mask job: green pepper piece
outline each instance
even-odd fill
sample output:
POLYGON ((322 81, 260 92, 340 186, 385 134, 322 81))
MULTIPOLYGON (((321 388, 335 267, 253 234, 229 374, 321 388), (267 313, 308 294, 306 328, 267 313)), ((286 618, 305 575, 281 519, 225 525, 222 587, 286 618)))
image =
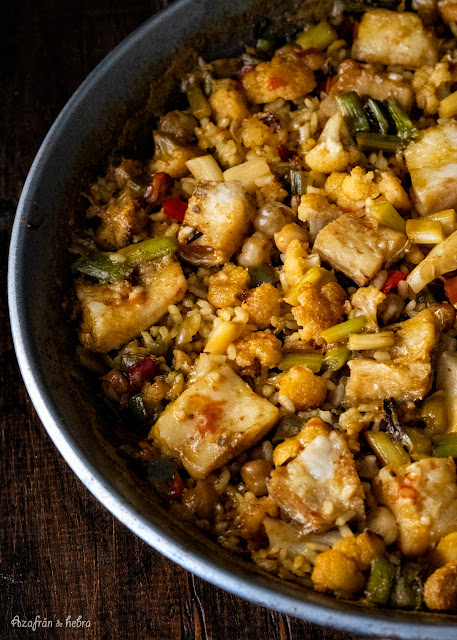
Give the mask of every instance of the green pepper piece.
POLYGON ((396 567, 386 559, 382 557, 377 557, 372 563, 371 570, 368 582, 366 593, 368 599, 378 604, 383 605, 387 604, 396 574, 396 567))
POLYGON ((141 424, 147 420, 148 416, 146 411, 141 393, 138 393, 130 397, 128 404, 129 411, 136 422, 141 424))
POLYGON ((444 434, 433 438, 433 457, 444 458, 450 457, 457 458, 457 432, 452 432, 450 433, 444 434))
POLYGON ((274 283, 277 279, 277 275, 275 269, 271 265, 264 263, 247 268, 248 272, 254 287, 257 287, 264 283, 274 283))

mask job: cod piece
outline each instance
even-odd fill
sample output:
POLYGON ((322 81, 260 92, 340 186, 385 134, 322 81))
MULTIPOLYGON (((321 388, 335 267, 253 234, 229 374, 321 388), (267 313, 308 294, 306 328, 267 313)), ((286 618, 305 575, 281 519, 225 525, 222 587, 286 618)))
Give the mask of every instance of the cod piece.
POLYGON ((342 272, 362 287, 366 284, 384 267, 401 258, 408 246, 408 240, 406 234, 381 226, 377 227, 367 220, 344 214, 334 221, 326 225, 318 234, 313 249, 335 269, 342 272))
POLYGON ((346 390, 346 401, 352 405, 382 400, 386 398, 393 398, 400 402, 422 399, 429 392, 431 385, 431 373, 430 354, 435 345, 435 323, 431 311, 425 309, 412 318, 401 323, 395 335, 395 342, 389 351, 392 359, 380 362, 372 358, 351 359, 348 363, 350 374, 346 390))
POLYGON ((418 141, 410 143, 405 152, 406 164, 411 176, 413 191, 413 201, 419 213, 424 215, 457 206, 457 122, 452 121, 445 124, 429 128, 422 132, 418 141))
POLYGON ((360 23, 357 35, 352 48, 352 57, 363 62, 378 63, 385 65, 399 65, 409 68, 418 68, 424 65, 435 65, 438 60, 438 42, 432 32, 425 29, 419 17, 414 13, 393 11, 385 9, 374 9, 365 13, 360 23))
POLYGON ((248 233, 254 215, 254 211, 247 198, 241 183, 237 181, 217 182, 200 182, 189 201, 182 228, 178 237, 182 244, 180 254, 188 263, 199 265, 214 265, 223 264, 228 261, 233 254, 240 249, 243 242, 248 233), (185 227, 190 227, 203 234, 189 245, 185 244, 188 238, 185 227))
POLYGON ((152 428, 150 435, 165 453, 181 460, 182 464, 194 479, 203 479, 211 472, 252 446, 270 430, 278 416, 278 409, 268 401, 254 393, 249 386, 227 365, 223 365, 193 383, 172 403, 165 410, 152 428))
POLYGON ((450 458, 425 458, 413 463, 393 468, 386 465, 377 475, 373 483, 374 492, 380 503, 388 507, 396 518, 399 530, 398 546, 405 555, 414 557, 423 555, 430 551, 438 540, 449 533, 457 530, 457 491, 455 462, 450 458))
POLYGON ((353 517, 364 513, 364 494, 359 477, 355 469, 353 457, 344 438, 338 431, 329 428, 306 443, 302 451, 286 464, 273 470, 268 486, 269 494, 289 517, 301 524, 300 533, 308 533, 328 529, 337 522, 341 525, 353 517))
POLYGON ((83 346, 94 352, 107 352, 124 344, 155 323, 166 313, 169 305, 175 304, 182 300, 187 287, 187 283, 179 263, 175 262, 169 263, 166 259, 159 263, 149 263, 141 268, 136 287, 126 280, 110 284, 89 284, 83 280, 77 280, 75 285, 76 295, 82 311, 82 318, 78 333, 83 346))

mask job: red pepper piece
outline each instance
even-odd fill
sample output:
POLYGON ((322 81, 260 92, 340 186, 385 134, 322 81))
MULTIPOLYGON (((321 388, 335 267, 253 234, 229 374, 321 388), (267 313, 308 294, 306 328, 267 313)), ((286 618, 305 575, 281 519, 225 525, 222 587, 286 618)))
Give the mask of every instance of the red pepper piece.
POLYGON ((182 497, 185 487, 184 481, 178 473, 174 475, 169 488, 169 497, 172 498, 179 499, 182 497))
POLYGON ((269 90, 272 91, 282 87, 287 86, 287 82, 284 78, 280 77, 273 76, 269 78, 268 87, 269 90))
POLYGON ((450 303, 455 307, 457 303, 457 276, 453 278, 446 281, 444 287, 447 297, 450 303))
POLYGON ((121 403, 122 404, 127 401, 130 391, 130 385, 127 379, 120 371, 113 369, 100 378, 103 392, 113 400, 121 403))
POLYGON ((142 388, 145 383, 149 381, 154 377, 156 368, 154 359, 150 357, 146 357, 129 367, 128 371, 131 391, 136 391, 142 388))
POLYGON ((406 279, 407 273, 400 271, 394 270, 396 271, 390 271, 386 280, 384 284, 381 289, 382 292, 386 294, 390 292, 393 288, 397 287, 400 282, 406 279))
POLYGON ((254 65, 244 65, 238 72, 238 78, 241 79, 246 75, 251 72, 255 70, 256 66, 254 65))
POLYGON ((286 162, 293 158, 296 154, 296 152, 284 146, 277 146, 277 151, 280 157, 281 161, 286 162))
POLYGON ((159 172, 155 174, 151 183, 146 190, 143 197, 149 205, 158 206, 162 203, 169 192, 173 184, 173 180, 166 172, 159 172))
POLYGON ((178 221, 182 222, 188 207, 188 203, 178 199, 172 198, 166 198, 163 204, 163 211, 166 216, 178 221))

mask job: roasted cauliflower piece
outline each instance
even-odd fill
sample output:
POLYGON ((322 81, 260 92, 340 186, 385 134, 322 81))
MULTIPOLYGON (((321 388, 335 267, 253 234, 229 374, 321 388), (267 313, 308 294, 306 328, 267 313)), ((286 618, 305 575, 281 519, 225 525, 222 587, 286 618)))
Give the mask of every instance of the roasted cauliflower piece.
POLYGON ((184 259, 192 264, 212 265, 223 264, 239 249, 248 233, 250 224, 254 216, 254 212, 242 186, 238 181, 229 181, 224 183, 212 182, 199 182, 190 200, 178 238, 182 244, 181 254, 184 259), (204 234, 189 245, 185 244, 189 236, 186 226, 204 234))
POLYGON ((83 280, 77 280, 75 286, 76 294, 81 310, 81 323, 78 331, 81 343, 89 350, 97 352, 107 352, 126 343, 158 321, 167 311, 168 306, 180 302, 184 296, 187 286, 180 263, 163 261, 162 263, 150 263, 142 267, 139 272, 138 284, 134 286, 129 281, 121 281, 114 284, 89 284, 83 280))
POLYGON ((151 174, 160 172, 164 172, 176 179, 183 177, 190 173, 185 163, 197 155, 201 155, 201 152, 195 147, 180 144, 171 136, 156 130, 153 133, 155 148, 154 156, 149 165, 149 170, 151 174))
POLYGON ((303 438, 301 451, 288 463, 273 470, 268 486, 269 493, 281 508, 288 516, 302 525, 301 530, 304 533, 326 529, 335 523, 342 524, 357 515, 364 515, 364 494, 360 479, 355 469, 353 457, 344 438, 338 431, 332 430, 328 427, 324 432, 320 431, 314 438, 303 438))
POLYGON ((314 567, 311 577, 314 586, 314 590, 319 592, 332 591, 339 593, 341 596, 354 594, 362 590, 366 584, 366 579, 357 566, 356 562, 352 559, 339 551, 335 549, 331 549, 318 555, 314 567))
POLYGON ((352 49, 352 55, 355 59, 365 62, 387 65, 399 65, 409 68, 418 68, 426 64, 434 65, 438 60, 438 43, 433 33, 425 29, 419 17, 415 13, 393 11, 385 9, 372 9, 363 15, 352 49))
POLYGON ((271 325, 272 318, 280 315, 280 309, 281 295, 277 288, 269 283, 264 283, 250 291, 246 301, 242 306, 249 314, 249 318, 248 322, 255 325, 260 329, 265 329, 271 325))
POLYGON ((383 555, 385 551, 386 547, 382 538, 374 533, 369 531, 353 536, 348 536, 334 543, 333 548, 350 558, 355 562, 359 570, 364 571, 369 569, 374 559, 383 555))
POLYGON ((271 368, 276 366, 282 360, 282 343, 277 337, 264 331, 258 331, 252 333, 248 336, 237 341, 233 344, 236 350, 235 362, 239 367, 248 367, 252 365, 256 359, 264 366, 271 368))
POLYGON ((343 288, 337 282, 331 282, 324 285, 319 292, 315 287, 306 287, 301 290, 298 297, 299 305, 292 308, 292 312, 293 316, 300 328, 299 333, 300 339, 306 342, 310 342, 318 345, 322 345, 324 341, 321 336, 321 332, 330 327, 343 321, 344 317, 344 309, 346 298, 346 294, 343 288))
POLYGON ((198 140, 200 149, 206 150, 211 150, 222 167, 227 168, 237 165, 243 162, 245 158, 245 151, 240 143, 234 139, 229 129, 219 127, 211 121, 207 121, 195 130, 198 140))
POLYGON ((287 131, 287 127, 284 122, 279 116, 268 113, 261 112, 248 117, 241 123, 241 135, 244 146, 249 149, 253 149, 267 145, 273 146, 275 148, 286 143, 288 135, 287 131))
POLYGON ((377 307, 385 300, 386 295, 376 288, 376 287, 371 286, 359 288, 351 297, 351 304, 353 308, 349 315, 350 318, 363 315, 367 318, 367 330, 371 332, 376 332, 378 329, 377 314, 377 307))
POLYGON ((229 262, 223 266, 221 270, 212 275, 209 279, 208 292, 208 302, 216 308, 234 307, 240 305, 242 301, 242 296, 249 286, 250 280, 250 276, 246 269, 229 262))
POLYGON ((259 396, 235 373, 229 365, 222 365, 199 379, 188 387, 175 401, 168 405, 151 430, 150 435, 165 454, 180 459, 185 468, 193 478, 200 479, 252 446, 270 430, 278 417, 278 408, 259 396))
POLYGON ((250 102, 254 104, 262 104, 271 102, 278 98, 286 100, 293 100, 305 96, 315 88, 316 84, 313 71, 306 64, 306 58, 298 52, 294 54, 290 51, 287 56, 275 55, 271 61, 258 64, 252 71, 243 76, 242 85, 250 102))
POLYGON ((209 102, 218 126, 226 125, 230 123, 240 124, 243 120, 249 116, 249 113, 243 93, 239 90, 235 81, 228 79, 227 80, 217 81, 215 90, 209 98, 209 102))
POLYGON ((405 556, 412 557, 425 555, 440 538, 457 529, 457 497, 456 468, 453 459, 433 458, 425 458, 413 463, 397 467, 383 467, 373 482, 374 492, 380 503, 388 507, 396 518, 399 530, 398 546, 405 556))
POLYGON ((331 116, 325 125, 317 143, 305 156, 306 162, 312 170, 324 173, 340 172, 345 170, 349 164, 355 164, 358 160, 360 155, 358 149, 352 143, 345 124, 342 115, 339 111, 331 116))
POLYGON ((377 70, 370 64, 363 65, 351 59, 347 59, 341 63, 338 69, 338 73, 332 84, 329 95, 336 96, 351 91, 355 91, 362 99, 370 97, 379 100, 384 100, 393 95, 406 111, 410 111, 414 101, 414 93, 410 84, 403 80, 396 78, 391 78, 388 73, 377 70))
POLYGON ((279 392, 280 396, 285 396, 293 402, 296 411, 305 411, 319 407, 324 403, 327 392, 327 388, 325 380, 321 377, 316 375, 305 365, 294 365, 288 372, 278 375, 279 392))
POLYGON ((438 0, 438 9, 444 21, 448 24, 457 21, 457 2, 454 0, 438 0))
POLYGON ((433 66, 427 64, 416 71, 412 80, 412 86, 414 90, 418 107, 428 114, 432 115, 438 112, 440 102, 449 92, 451 86, 457 79, 457 72, 454 65, 449 62, 442 61, 433 66))
POLYGON ((424 215, 457 206, 457 122, 449 121, 442 125, 438 125, 422 131, 418 140, 409 144, 405 151, 406 164, 411 177, 414 204, 420 214, 424 215))
POLYGON ((400 402, 422 399, 428 392, 431 386, 431 373, 430 354, 435 345, 435 324, 432 313, 428 310, 424 310, 412 318, 401 323, 396 333, 394 346, 389 350, 392 359, 380 362, 370 358, 351 359, 348 363, 350 374, 346 389, 346 401, 355 407, 359 404, 382 400, 386 398, 393 398, 400 402))
POLYGON ((361 286, 369 282, 382 268, 401 258, 408 247, 408 240, 405 234, 382 226, 376 227, 371 221, 344 214, 320 230, 315 242, 313 249, 327 262, 335 269, 342 272, 361 286))
POLYGON ((314 241, 318 233, 329 223, 336 219, 342 213, 336 205, 329 202, 326 196, 315 193, 308 193, 301 196, 300 204, 298 208, 298 219, 304 222, 308 222, 311 239, 314 241))
POLYGON ((431 610, 457 612, 457 562, 449 563, 438 569, 429 576, 424 586, 424 597, 426 606, 431 610))

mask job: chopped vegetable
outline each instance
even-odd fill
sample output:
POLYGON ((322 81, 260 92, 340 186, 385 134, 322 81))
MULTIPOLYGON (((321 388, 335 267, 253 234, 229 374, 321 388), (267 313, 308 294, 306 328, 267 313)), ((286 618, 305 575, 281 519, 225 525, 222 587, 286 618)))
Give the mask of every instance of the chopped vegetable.
POLYGON ((189 86, 186 91, 186 93, 191 109, 193 115, 199 120, 210 117, 211 113, 211 108, 209 103, 200 88, 196 86, 189 86))
POLYGON ((174 180, 165 172, 157 172, 154 176, 152 182, 147 188, 143 196, 147 203, 152 206, 159 206, 163 201, 171 189, 174 180))
POLYGON ((289 170, 289 177, 290 187, 292 195, 298 195, 300 196, 306 193, 306 185, 308 176, 306 172, 299 170, 289 170))
POLYGON ((243 324, 230 321, 223 321, 212 330, 204 350, 206 353, 219 354, 217 355, 224 354, 230 344, 239 338, 244 328, 243 324))
POLYGON ((423 598, 423 586, 419 579, 420 566, 413 563, 406 563, 397 574, 391 594, 390 603, 394 608, 413 609, 420 608, 423 598))
POLYGON ((428 429, 429 429, 436 434, 442 434, 446 432, 448 424, 447 407, 447 395, 445 391, 440 390, 429 396, 424 401, 419 416, 425 423, 428 429))
POLYGON ((448 96, 442 99, 439 104, 439 114, 440 118, 449 118, 457 115, 457 90, 448 96))
POLYGON ((346 124, 351 133, 362 132, 370 132, 370 125, 367 117, 364 111, 359 97, 355 91, 351 91, 335 97, 346 124))
POLYGON ((126 258, 126 262, 129 267, 136 267, 151 260, 155 260, 174 253, 177 249, 178 245, 178 241, 174 237, 160 236, 159 237, 151 238, 124 248, 119 250, 116 254, 126 258))
POLYGON ((398 136, 369 132, 358 132, 356 136, 357 143, 360 149, 370 151, 382 151, 394 153, 400 149, 406 146, 407 142, 398 136))
POLYGON ((265 179, 269 178, 273 179, 273 175, 267 162, 263 158, 257 157, 230 168, 223 172, 223 177, 226 182, 231 181, 240 181, 247 193, 253 193, 259 185, 265 184, 265 179))
POLYGON ((424 217, 424 219, 429 220, 437 221, 441 223, 445 235, 448 236, 452 234, 457 228, 457 217, 455 209, 445 209, 445 210, 430 214, 424 217))
POLYGON ((381 289, 384 294, 388 294, 392 289, 396 288, 401 281, 405 280, 408 274, 406 272, 395 270, 397 271, 390 271, 386 280, 381 289))
POLYGON ((433 457, 444 458, 450 457, 457 458, 457 433, 456 432, 452 433, 448 433, 434 437, 433 440, 433 457))
POLYGON ((365 328, 367 321, 365 316, 361 315, 329 328, 323 331, 321 335, 327 343, 339 342, 348 338, 352 334, 360 332, 365 328))
POLYGON ((410 427, 405 427, 404 432, 406 436, 404 439, 404 444, 414 461, 418 460, 421 458, 430 456, 432 451, 432 447, 430 439, 425 435, 421 429, 410 427))
POLYGON ((326 20, 323 20, 316 25, 310 27, 296 37, 296 41, 302 48, 306 50, 314 48, 324 50, 333 42, 338 39, 338 36, 334 29, 330 26, 326 20))
POLYGON ((390 114, 396 125, 398 136, 404 139, 408 142, 415 138, 417 134, 417 130, 401 105, 394 97, 388 97, 385 103, 390 114))
POLYGON ((376 432, 370 431, 365 434, 365 436, 370 446, 381 461, 385 466, 400 466, 411 462, 411 458, 401 445, 393 440, 391 436, 384 432, 376 432))
POLYGON ((172 198, 166 198, 163 204, 163 211, 166 216, 175 220, 182 222, 184 219, 186 211, 188 206, 187 202, 182 201, 178 199, 172 198))
POLYGON ((222 171, 215 159, 211 154, 190 159, 185 164, 195 179, 199 180, 218 181, 223 181, 224 179, 222 171))
POLYGON ((305 365, 315 373, 319 373, 323 360, 323 355, 320 353, 313 353, 310 352, 306 353, 290 353, 285 356, 282 361, 278 364, 278 368, 282 371, 286 371, 296 365, 305 365))
POLYGON ((381 224, 387 227, 404 233, 406 229, 406 222, 389 201, 374 201, 369 208, 369 215, 377 220, 381 224))
POLYGON ((457 276, 453 278, 446 281, 444 287, 447 297, 450 303, 454 306, 457 304, 457 276))
POLYGON ((383 331, 385 332, 358 334, 352 334, 349 336, 348 347, 350 351, 361 350, 384 349, 393 346, 394 342, 394 333, 391 331, 383 331))
POLYGON ((367 598, 371 601, 384 606, 388 602, 396 574, 396 569, 394 565, 386 559, 382 557, 378 557, 373 560, 366 591, 367 598))
POLYGON ((274 283, 277 279, 277 275, 275 269, 271 265, 264 263, 251 267, 248 267, 248 272, 251 279, 252 285, 255 287, 259 286, 264 283, 274 283))
POLYGON ((407 277, 407 282, 414 292, 417 293, 436 278, 457 269, 457 230, 440 243, 433 247, 426 257, 419 263, 407 277))
POLYGON ((145 383, 153 379, 156 369, 155 360, 150 357, 146 357, 137 362, 130 367, 128 371, 131 390, 134 391, 142 388, 145 383))
POLYGON ((341 345, 331 349, 327 351, 323 359, 323 364, 331 371, 336 371, 343 367, 346 363, 351 355, 349 350, 346 346, 341 345))
POLYGON ((142 393, 137 393, 129 398, 128 404, 128 408, 130 413, 136 422, 140 423, 144 423, 148 417, 141 394, 142 393))
POLYGON ((384 107, 383 103, 375 99, 369 98, 367 102, 367 105, 379 129, 379 133, 384 134, 388 134, 390 126, 389 122, 384 112, 384 107))
POLYGON ((78 259, 74 265, 75 269, 84 275, 97 280, 101 282, 112 283, 117 281, 123 279, 128 271, 126 268, 125 261, 117 261, 114 254, 96 252, 92 252, 86 257, 78 259))
POLYGON ((438 244, 445 239, 441 222, 437 221, 421 219, 408 219, 406 222, 406 233, 411 241, 417 244, 438 244))
POLYGON ((319 288, 328 283, 336 281, 335 275, 327 269, 317 266, 313 266, 302 276, 300 276, 295 284, 286 296, 285 301, 293 306, 297 305, 299 301, 298 298, 302 289, 305 287, 314 286, 319 288))

